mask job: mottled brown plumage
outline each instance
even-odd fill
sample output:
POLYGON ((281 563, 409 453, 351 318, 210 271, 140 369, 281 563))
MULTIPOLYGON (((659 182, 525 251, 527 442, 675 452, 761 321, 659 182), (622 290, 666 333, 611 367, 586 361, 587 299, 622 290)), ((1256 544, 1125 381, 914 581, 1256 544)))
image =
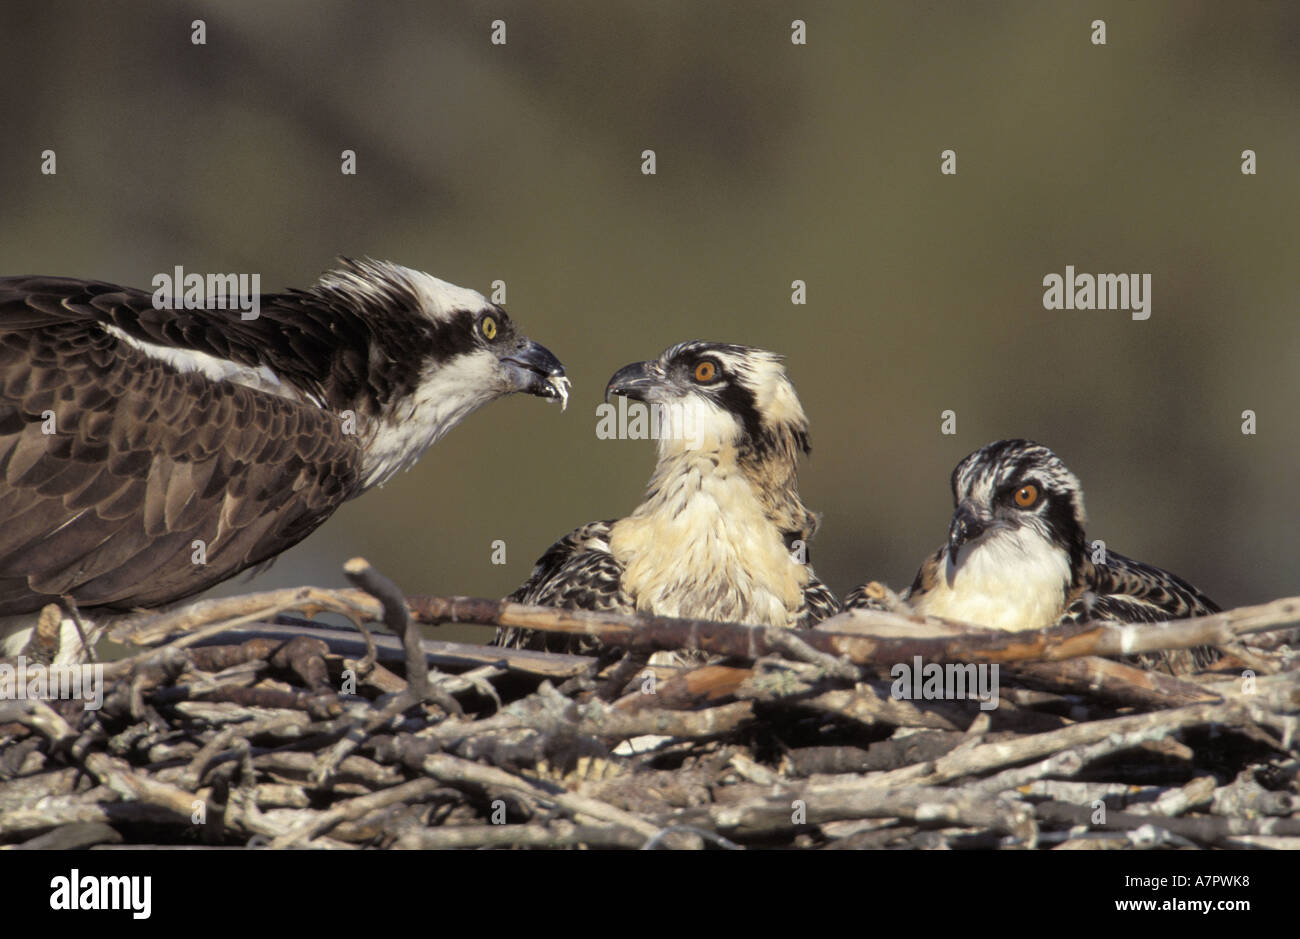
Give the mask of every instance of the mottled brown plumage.
MULTIPOLYGON (((197 373, 182 373, 76 321, 15 330, 5 319, 0 336, 0 372, 4 377, 0 416, 0 615, 35 611, 52 599, 68 594, 81 606, 150 607, 191 595, 300 541, 357 491, 358 437, 344 435, 334 414, 229 383, 212 383, 197 373), (193 564, 195 538, 206 543, 207 564, 193 564), (55 434, 42 433, 52 419, 55 434)), ((0 317, 13 301, 0 298, 0 317)))

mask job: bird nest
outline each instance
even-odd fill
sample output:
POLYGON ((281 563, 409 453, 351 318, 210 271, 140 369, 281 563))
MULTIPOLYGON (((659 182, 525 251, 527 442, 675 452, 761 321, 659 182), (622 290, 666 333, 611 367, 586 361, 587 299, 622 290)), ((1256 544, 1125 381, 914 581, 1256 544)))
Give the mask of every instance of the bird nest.
POLYGON ((355 590, 305 588, 208 601, 126 623, 114 636, 145 651, 91 668, 102 680, 100 707, 42 695, 0 701, 0 843, 63 848, 101 844, 314 847, 887 848, 1300 847, 1300 651, 1300 597, 1179 622, 1131 627, 1087 623, 1028 633, 993 633, 898 612, 854 611, 801 632, 677 619, 576 612, 470 598, 404 597, 364 560, 345 566, 355 590), (517 627, 585 637, 610 652, 593 658, 422 639, 421 625, 451 623, 517 627), (1210 644, 1225 651, 1212 670, 1174 677, 1114 659, 1210 644), (646 664, 654 651, 702 649, 710 663, 689 668, 646 664), (289 615, 342 614, 356 630, 289 615))

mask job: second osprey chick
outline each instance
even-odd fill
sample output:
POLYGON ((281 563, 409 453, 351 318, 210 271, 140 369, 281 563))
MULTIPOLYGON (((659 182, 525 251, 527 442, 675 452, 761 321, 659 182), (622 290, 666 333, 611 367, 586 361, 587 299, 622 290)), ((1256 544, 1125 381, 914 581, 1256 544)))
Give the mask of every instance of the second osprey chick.
MULTIPOLYGON (((1097 620, 1125 623, 1157 622, 1219 612, 1219 607, 1189 583, 1171 573, 1106 549, 1101 563, 1095 562, 1085 537, 1086 514, 1080 481, 1049 448, 1029 441, 1012 439, 992 443, 966 456, 953 471, 951 483, 955 506, 946 544, 924 561, 903 598, 918 612, 1009 631, 1043 628, 1061 623, 1097 620)), ((1181 672, 1190 670, 1186 652, 1144 654, 1142 664, 1181 672)), ((846 597, 847 608, 877 608, 864 584, 846 597)), ((1212 649, 1201 647, 1191 651, 1196 664, 1206 664, 1218 656, 1212 649)))
MULTIPOLYGON (((540 558, 528 580, 507 599, 516 602, 600 611, 633 612, 785 627, 806 627, 839 611, 840 603, 806 563, 806 546, 817 525, 817 517, 802 503, 797 488, 797 459, 810 451, 807 419, 778 355, 751 347, 691 340, 669 348, 657 359, 623 367, 610 378, 605 395, 622 395, 659 409, 658 460, 643 503, 625 519, 589 523, 561 539, 540 558)), ((574 647, 529 630, 502 629, 495 644, 563 652, 574 647)))

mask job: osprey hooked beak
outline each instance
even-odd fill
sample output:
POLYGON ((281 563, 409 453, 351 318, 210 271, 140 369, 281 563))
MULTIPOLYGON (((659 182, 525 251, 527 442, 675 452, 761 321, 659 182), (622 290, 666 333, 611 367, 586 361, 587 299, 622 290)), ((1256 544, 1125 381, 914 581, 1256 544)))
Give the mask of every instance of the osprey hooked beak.
POLYGON ((644 361, 622 367, 611 377, 605 390, 604 398, 607 403, 612 395, 622 395, 634 400, 649 402, 657 391, 662 390, 666 379, 661 367, 657 361, 644 361))
POLYGON ((996 524, 993 519, 982 517, 970 500, 963 500, 959 505, 950 524, 947 543, 947 551, 950 563, 956 564, 960 549, 965 545, 977 539, 996 524))
POLYGON ((545 398, 561 400, 562 410, 566 408, 569 395, 569 382, 562 364, 547 348, 532 340, 525 338, 507 354, 503 355, 500 360, 516 390, 545 398))

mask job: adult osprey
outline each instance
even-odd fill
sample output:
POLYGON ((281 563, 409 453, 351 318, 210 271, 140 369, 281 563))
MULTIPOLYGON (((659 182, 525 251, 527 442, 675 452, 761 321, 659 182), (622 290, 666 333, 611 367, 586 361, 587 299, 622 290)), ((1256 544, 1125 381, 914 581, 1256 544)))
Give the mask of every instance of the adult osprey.
POLYGON ((116 612, 164 606, 202 591, 299 543, 345 502, 405 469, 470 412, 496 398, 519 391, 567 402, 565 369, 550 351, 519 333, 503 310, 476 292, 388 262, 346 260, 308 289, 261 296, 256 319, 228 309, 163 309, 149 292, 92 281, 38 276, 0 278, 0 618, 0 656, 23 650, 37 611, 52 601, 75 605, 77 617, 65 617, 57 662, 83 658, 76 620, 99 624, 116 612))
MULTIPOLYGON (((797 459, 810 451, 807 418, 777 354, 734 344, 692 341, 670 347, 657 359, 623 367, 610 379, 605 396, 622 395, 660 410, 659 457, 644 501, 628 518, 587 524, 559 540, 539 559, 529 579, 507 599, 518 602, 588 610, 647 613, 794 628, 809 626, 839 611, 839 601, 815 575, 807 561, 807 546, 818 519, 802 502, 797 487, 797 459)), ((501 629, 494 644, 572 652, 574 646, 530 630, 501 629)))

